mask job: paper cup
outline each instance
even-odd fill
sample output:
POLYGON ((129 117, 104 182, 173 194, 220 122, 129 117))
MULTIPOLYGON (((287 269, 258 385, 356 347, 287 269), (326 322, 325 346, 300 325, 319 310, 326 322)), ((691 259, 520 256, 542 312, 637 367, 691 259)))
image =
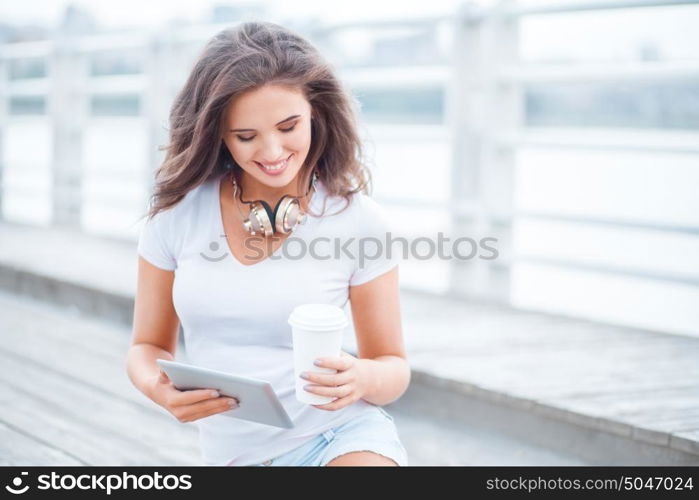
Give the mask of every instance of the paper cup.
POLYGON ((291 314, 288 321, 292 328, 292 333, 296 397, 298 401, 309 404, 325 404, 333 401, 337 398, 317 395, 304 390, 304 386, 313 383, 299 377, 304 372, 336 373, 335 369, 317 367, 314 363, 317 358, 340 355, 344 330, 349 323, 342 309, 336 306, 327 304, 305 304, 295 308, 291 314))

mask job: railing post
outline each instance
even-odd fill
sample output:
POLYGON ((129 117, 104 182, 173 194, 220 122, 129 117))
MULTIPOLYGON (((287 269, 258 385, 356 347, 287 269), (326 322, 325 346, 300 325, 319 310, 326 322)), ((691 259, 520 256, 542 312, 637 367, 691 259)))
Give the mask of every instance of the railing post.
POLYGON ((482 165, 483 173, 481 185, 488 236, 497 238, 498 259, 492 261, 489 270, 489 287, 495 300, 509 305, 514 257, 513 230, 515 207, 516 157, 517 149, 512 146, 505 147, 497 143, 496 138, 504 136, 517 136, 523 124, 524 100, 522 86, 515 82, 503 83, 497 73, 499 68, 516 66, 519 59, 519 18, 500 15, 501 11, 515 6, 517 0, 501 0, 491 16, 487 18, 484 27, 488 50, 488 56, 492 62, 491 71, 488 77, 488 107, 490 118, 486 122, 489 127, 486 136, 488 140, 483 150, 482 165))
POLYGON ((88 93, 87 84, 88 73, 87 57, 79 52, 75 36, 65 32, 59 32, 50 61, 50 69, 51 87, 49 104, 53 130, 53 138, 52 225, 76 229, 81 227, 82 195, 82 154, 83 132, 86 122, 88 93))
MULTIPOLYGON (((449 129, 452 156, 450 201, 453 238, 474 237, 479 226, 478 208, 479 196, 478 190, 479 160, 481 141, 479 126, 482 103, 482 90, 475 85, 480 79, 478 72, 481 71, 479 58, 480 44, 479 27, 472 17, 474 11, 471 5, 465 3, 457 12, 453 36, 452 65, 453 75, 446 94, 447 121, 449 129), (467 211, 463 209, 467 206, 471 208, 467 211)), ((449 293, 458 296, 477 294, 477 282, 482 281, 483 268, 477 262, 452 259, 449 277, 449 293)))
MULTIPOLYGON (((513 61, 517 56, 517 19, 498 16, 497 9, 511 6, 512 0, 501 1, 496 9, 483 16, 481 11, 468 4, 462 8, 455 29, 453 66, 454 76, 448 95, 449 120, 451 129, 453 161, 452 180, 452 227, 455 238, 468 237, 480 244, 482 238, 497 238, 496 243, 491 240, 484 244, 497 249, 498 257, 493 260, 485 260, 493 253, 478 246, 476 255, 469 260, 453 259, 448 292, 453 295, 508 304, 510 300, 510 282, 512 250, 512 215, 514 198, 514 150, 498 149, 495 138, 516 129, 520 121, 521 96, 517 86, 500 86, 496 69, 513 61)), ((460 254, 469 253, 466 248, 460 254)))
POLYGON ((0 223, 4 218, 3 200, 5 187, 3 181, 3 173, 5 166, 5 151, 4 144, 6 131, 9 121, 9 95, 8 91, 9 81, 9 65, 8 60, 4 58, 0 58, 0 223))
POLYGON ((151 193, 154 180, 153 175, 154 171, 162 162, 165 156, 165 151, 160 151, 159 146, 166 144, 168 139, 168 127, 169 109, 173 99, 171 81, 174 67, 177 63, 174 56, 174 35, 170 27, 154 34, 149 43, 145 69, 147 76, 144 97, 143 114, 147 124, 148 139, 146 143, 147 147, 147 165, 144 173, 146 180, 146 193, 151 193))

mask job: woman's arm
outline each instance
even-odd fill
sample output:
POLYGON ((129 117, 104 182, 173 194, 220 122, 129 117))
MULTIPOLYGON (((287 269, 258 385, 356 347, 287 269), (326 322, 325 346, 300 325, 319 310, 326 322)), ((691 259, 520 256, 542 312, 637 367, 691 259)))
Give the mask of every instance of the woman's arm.
POLYGON ((352 313, 356 336, 360 369, 365 386, 362 399, 376 405, 385 405, 397 400, 406 390, 410 381, 410 369, 407 359, 402 334, 399 293, 399 271, 397 266, 390 271, 363 285, 350 287, 350 297, 352 313))
POLYGON ((139 256, 138 269, 138 279, 134 310, 134 315, 131 346, 128 353, 127 370, 129 377, 134 385, 149 398, 153 399, 152 389, 160 374, 156 359, 173 360, 176 350, 179 321, 172 302, 172 287, 174 279, 174 272, 160 269, 139 256))

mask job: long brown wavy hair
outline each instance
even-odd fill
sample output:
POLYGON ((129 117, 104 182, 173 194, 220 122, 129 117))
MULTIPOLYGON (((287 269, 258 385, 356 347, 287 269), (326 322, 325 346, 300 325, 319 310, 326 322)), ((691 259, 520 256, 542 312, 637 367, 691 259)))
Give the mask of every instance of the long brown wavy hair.
POLYGON ((361 145, 357 128, 352 97, 343 87, 332 68, 313 45, 301 36, 279 25, 267 22, 246 22, 220 32, 208 42, 190 74, 186 83, 176 98, 170 112, 169 145, 160 148, 167 151, 164 161, 156 170, 154 186, 147 214, 149 218, 181 201, 189 191, 212 178, 217 178, 232 169, 237 178, 242 173, 222 139, 224 112, 230 102, 242 93, 270 83, 300 89, 312 108, 311 144, 307 157, 297 177, 300 192, 305 192, 303 185, 315 172, 328 194, 344 197, 348 205, 352 195, 359 192, 368 193, 371 180, 370 174, 363 161, 361 145))

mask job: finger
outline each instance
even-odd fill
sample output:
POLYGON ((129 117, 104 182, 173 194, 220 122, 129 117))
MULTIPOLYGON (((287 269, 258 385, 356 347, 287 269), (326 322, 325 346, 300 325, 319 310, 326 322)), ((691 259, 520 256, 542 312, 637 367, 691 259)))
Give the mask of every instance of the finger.
POLYGON ((332 357, 327 357, 319 358, 314 361, 315 366, 327 368, 335 369, 339 371, 344 371, 348 369, 352 366, 354 359, 352 356, 334 356, 332 357))
POLYGON ((354 403, 356 400, 352 394, 343 398, 337 399, 329 403, 322 405, 311 405, 316 408, 329 411, 335 411, 341 409, 354 403))
POLYGON ((168 383, 170 380, 166 373, 162 370, 160 370, 159 377, 159 382, 164 383, 168 383))
POLYGON ((238 407, 238 401, 232 398, 222 397, 207 401, 197 403, 183 407, 181 413, 186 416, 195 416, 201 414, 208 413, 212 411, 218 412, 223 411, 227 411, 238 407))
POLYGON ((337 387, 331 387, 316 385, 308 385, 304 386, 304 390, 313 394, 324 396, 342 398, 347 396, 351 394, 354 390, 352 385, 347 384, 337 387))
POLYGON ((301 373, 301 378, 309 382, 320 385, 331 386, 331 387, 344 385, 353 381, 354 376, 348 371, 342 372, 335 374, 325 374, 320 372, 309 371, 301 373))
POLYGON ((172 404, 177 406, 190 405, 204 401, 215 399, 220 397, 220 393, 218 391, 210 389, 199 389, 195 390, 178 391, 173 397, 172 404))
POLYGON ((191 409, 186 413, 187 417, 180 421, 189 422, 194 421, 202 418, 238 408, 238 403, 235 399, 223 397, 221 398, 217 398, 217 400, 191 405, 191 409))

